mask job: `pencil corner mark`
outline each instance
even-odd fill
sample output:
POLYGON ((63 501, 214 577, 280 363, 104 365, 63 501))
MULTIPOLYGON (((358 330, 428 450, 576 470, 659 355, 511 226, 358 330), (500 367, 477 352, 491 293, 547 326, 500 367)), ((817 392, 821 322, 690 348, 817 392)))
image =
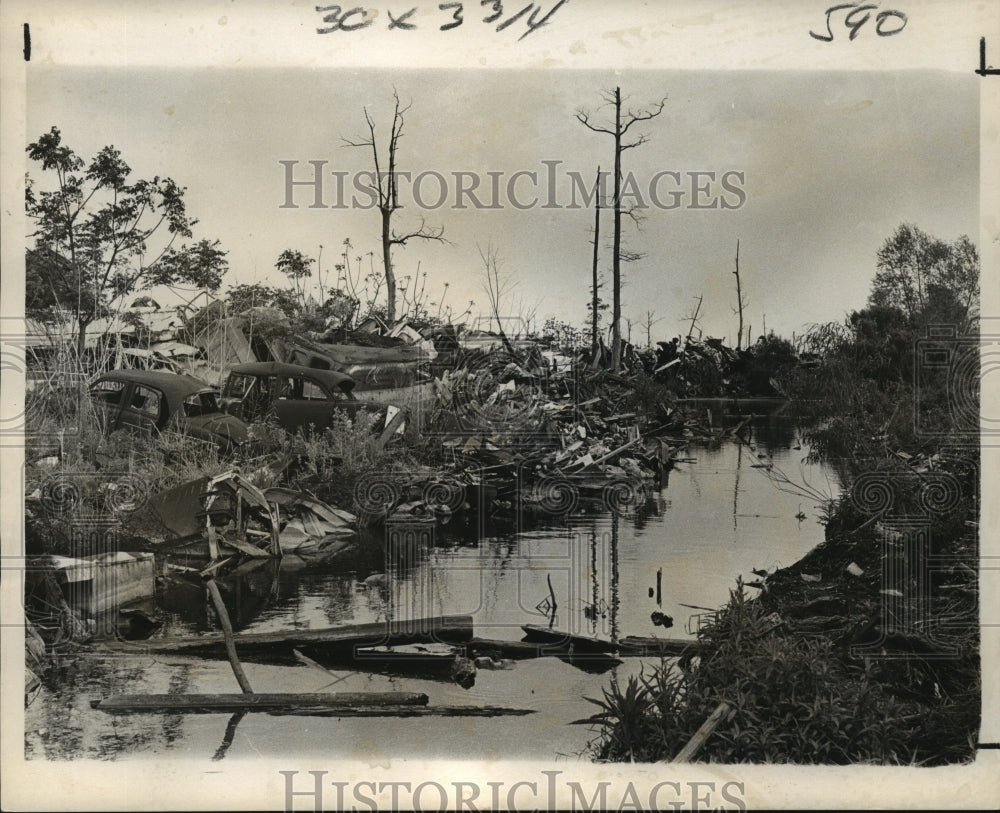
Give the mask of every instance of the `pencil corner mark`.
POLYGON ((990 75, 1000 75, 1000 70, 991 66, 987 67, 986 56, 986 36, 980 38, 979 47, 979 68, 975 70, 975 73, 982 77, 990 75))

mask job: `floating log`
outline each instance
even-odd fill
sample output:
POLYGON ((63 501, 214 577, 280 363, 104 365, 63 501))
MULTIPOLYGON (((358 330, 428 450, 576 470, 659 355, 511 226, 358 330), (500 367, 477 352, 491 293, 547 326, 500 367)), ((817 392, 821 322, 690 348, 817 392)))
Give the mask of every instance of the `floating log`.
MULTIPOLYGON (((326 648, 345 648, 431 641, 450 641, 462 643, 472 639, 473 625, 472 615, 458 615, 412 620, 362 624, 312 630, 289 630, 271 633, 247 633, 234 635, 234 641, 244 659, 254 654, 278 654, 292 658, 292 649, 320 645, 326 648)), ((225 640, 223 635, 210 634, 192 638, 174 638, 150 639, 137 643, 106 642, 102 648, 108 651, 120 651, 125 650, 144 653, 171 653, 216 656, 224 652, 225 640)))
POLYGON ((433 707, 405 706, 390 707, 351 707, 320 709, 292 709, 285 711, 271 711, 270 714, 342 717, 428 717, 432 716, 467 717, 523 716, 534 713, 535 709, 525 709, 489 706, 437 706, 433 707))
MULTIPOLYGON (((413 676, 437 680, 449 680, 467 689, 475 684, 476 670, 472 661, 461 655, 459 648, 445 644, 407 644, 400 646, 358 647, 348 650, 326 651, 319 656, 328 663, 352 669, 413 676)), ((296 657, 304 663, 300 650, 295 650, 296 657)))
POLYGON ((535 658, 550 654, 556 654, 547 651, 537 643, 531 643, 523 641, 514 641, 474 638, 468 642, 468 650, 475 654, 497 654, 503 657, 513 659, 522 659, 535 658))
MULTIPOLYGON (((379 704, 369 703, 372 697, 406 699, 406 692, 375 695, 362 694, 353 695, 359 702, 344 705, 343 700, 352 695, 317 694, 193 695, 122 695, 91 702, 95 709, 116 714, 152 713, 230 713, 265 712, 272 715, 289 715, 343 717, 416 717, 429 716, 474 717, 523 716, 534 713, 535 709, 527 709, 491 706, 429 706, 402 702, 379 704)), ((425 704, 427 695, 419 695, 425 704)))
POLYGON ((644 656, 653 655, 679 655, 692 652, 697 653, 703 651, 704 645, 696 639, 663 638, 635 636, 627 636, 619 640, 619 654, 644 656))
POLYGON ((730 718, 735 713, 735 709, 723 700, 716 708, 710 716, 702 725, 690 740, 670 762, 690 762, 719 725, 730 718))
POLYGON ((511 641, 474 638, 467 646, 468 651, 477 656, 482 655, 504 659, 519 660, 547 657, 556 657, 584 671, 601 673, 623 662, 607 653, 583 652, 574 647, 574 653, 569 655, 568 648, 525 641, 511 641))
POLYGON ((603 674, 612 669, 623 664, 621 660, 610 655, 602 653, 559 652, 551 653, 561 661, 584 672, 592 674, 603 674))
POLYGON ((704 645, 696 639, 690 639, 626 636, 615 644, 590 637, 575 635, 534 625, 526 625, 521 628, 525 631, 527 640, 513 641, 473 638, 468 643, 468 650, 474 654, 495 653, 507 658, 522 659, 562 655, 572 642, 575 652, 609 653, 616 652, 618 656, 647 656, 697 654, 704 650, 704 645))
POLYGON ((271 711, 298 708, 383 707, 426 706, 428 698, 427 694, 406 692, 366 693, 353 692, 349 693, 266 693, 244 694, 179 694, 115 695, 90 702, 93 708, 112 713, 175 712, 200 713, 231 713, 235 711, 271 711))

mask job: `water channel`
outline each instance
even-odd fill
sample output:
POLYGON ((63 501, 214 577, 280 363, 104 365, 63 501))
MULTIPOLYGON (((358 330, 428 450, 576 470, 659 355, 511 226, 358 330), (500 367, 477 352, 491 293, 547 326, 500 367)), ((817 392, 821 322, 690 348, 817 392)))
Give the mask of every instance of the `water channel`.
MULTIPOLYGON (((455 514, 450 523, 386 546, 384 534, 367 533, 351 554, 320 569, 287 559, 254 566, 227 584, 226 599, 236 628, 242 632, 273 632, 442 615, 472 615, 476 637, 520 641, 522 624, 538 624, 613 641, 626 635, 692 638, 704 611, 724 604, 738 577, 754 581, 753 569, 773 570, 793 563, 824 539, 816 501, 779 482, 782 477, 833 497, 838 493, 837 479, 830 468, 806 462, 807 449, 793 420, 773 415, 753 422, 750 444, 690 445, 690 459, 650 486, 643 504, 619 516, 581 502, 558 516, 520 516, 505 522, 488 521, 469 512, 455 514), (654 622, 656 612, 674 619, 669 629, 654 622)), ((583 759, 594 730, 574 723, 596 710, 584 697, 597 697, 611 679, 625 680, 653 662, 630 656, 610 665, 554 656, 516 661, 499 670, 479 669, 474 686, 467 690, 447 680, 334 668, 336 678, 302 665, 243 664, 256 692, 387 691, 426 692, 432 705, 495 705, 536 710, 528 716, 488 718, 325 718, 250 714, 240 719, 224 714, 172 714, 112 715, 90 708, 90 700, 109 694, 237 692, 238 688, 227 661, 143 653, 140 641, 134 653, 67 657, 25 711, 27 758, 124 760, 178 756, 201 760, 300 755, 383 762, 398 757, 454 759, 583 759)), ((154 611, 166 621, 157 636, 194 635, 216 629, 200 585, 168 578, 158 592, 154 611)))

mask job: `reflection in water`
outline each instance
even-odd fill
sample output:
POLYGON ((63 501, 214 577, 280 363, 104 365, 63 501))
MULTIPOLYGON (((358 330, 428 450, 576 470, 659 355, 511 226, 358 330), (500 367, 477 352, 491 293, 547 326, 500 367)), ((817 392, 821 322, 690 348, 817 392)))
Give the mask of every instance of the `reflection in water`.
POLYGON ((597 625, 600 605, 599 588, 599 584, 597 576, 597 537, 596 530, 592 528, 590 532, 590 570, 592 591, 591 596, 591 617, 590 634, 596 636, 597 630, 597 625))
MULTIPOLYGON (((178 713, 164 713, 162 717, 162 732, 165 743, 169 746, 179 739, 182 731, 185 715, 178 713)), ((170 676, 168 694, 185 694, 191 689, 190 665, 182 665, 175 673, 170 676)))
POLYGON ((620 518, 617 513, 613 513, 611 521, 612 526, 610 551, 611 567, 611 574, 610 593, 611 597, 610 608, 610 638, 612 642, 617 642, 619 638, 618 613, 620 605, 619 584, 619 526, 620 518))
MULTIPOLYGON (((751 569, 789 566, 824 538, 821 525, 795 519, 804 497, 780 490, 739 443, 691 447, 689 454, 697 462, 680 464, 647 493, 633 511, 597 514, 585 503, 558 517, 522 512, 504 524, 486 520, 486 508, 457 515, 444 527, 410 524, 361 533, 358 545, 334 563, 311 567, 292 561, 254 563, 218 580, 232 621, 242 632, 272 632, 448 614, 472 615, 476 637, 519 641, 522 624, 541 624, 574 634, 615 642, 626 635, 684 637, 689 615, 724 603, 737 575, 752 580, 751 569), (679 620, 668 632, 650 618, 656 611, 679 620)), ((344 670, 343 691, 411 689, 430 692, 439 702, 538 707, 537 715, 512 721, 483 721, 476 742, 457 736, 453 721, 310 720, 310 730, 323 733, 302 740, 300 721, 263 716, 173 715, 113 717, 91 709, 88 700, 106 693, 234 692, 233 678, 226 661, 155 660, 131 654, 123 658, 66 662, 27 711, 28 737, 29 756, 51 758, 82 756, 114 758, 178 746, 217 759, 239 756, 244 740, 306 754, 335 743, 339 755, 355 738, 381 736, 409 755, 469 756, 488 746, 510 756, 581 750, 588 732, 567 724, 590 713, 581 696, 598 696, 606 678, 581 669, 611 670, 620 677, 637 673, 642 663, 630 658, 617 667, 613 659, 586 664, 576 658, 518 661, 510 670, 482 671, 469 692, 447 684, 344 670)), ((201 582, 171 571, 156 598, 165 622, 159 636, 189 635, 216 629, 201 582)), ((753 443, 790 477, 822 482, 830 470, 805 463, 792 426, 765 420, 754 426, 753 443)), ((248 664, 253 685, 260 691, 325 691, 329 680, 312 668, 248 664)))
MULTIPOLYGON (((478 630, 503 638, 520 637, 520 625, 544 617, 549 627, 615 641, 625 635, 662 635, 664 618, 686 617, 685 608, 723 603, 737 575, 750 577, 750 570, 790 564, 822 539, 822 528, 796 520, 803 496, 783 492, 740 442, 690 447, 693 463, 679 464, 670 479, 648 484, 636 507, 595 514, 593 501, 581 499, 572 511, 551 517, 539 511, 519 511, 514 527, 484 519, 480 510, 440 527, 421 521, 395 523, 384 529, 366 532, 363 546, 335 568, 276 568, 275 562, 252 562, 219 582, 230 613, 238 629, 263 631, 421 618, 445 614, 471 614, 478 630), (472 545, 469 536, 479 528, 487 532, 472 545), (728 513, 715 510, 725 500, 732 506, 728 513)), ((173 614, 162 635, 215 628, 199 581, 176 578, 160 597, 161 608, 173 614)), ((795 441, 795 428, 773 419, 754 424, 753 442, 774 450, 767 462, 805 480, 823 468, 805 464, 802 451, 779 445, 795 441)))
POLYGON ((733 496, 733 506, 732 510, 733 522, 734 541, 736 541, 736 535, 738 532, 738 525, 737 521, 738 513, 738 500, 740 476, 742 466, 743 450, 743 443, 737 443, 737 459, 734 479, 733 496))
MULTIPOLYGON (((253 559, 215 579, 235 630, 243 629, 260 614, 264 608, 275 603, 279 597, 279 562, 272 559, 253 559)), ((217 627, 204 583, 197 572, 169 572, 160 582, 156 598, 158 610, 168 614, 174 625, 183 624, 199 632, 214 631, 217 627)))
POLYGON ((237 727, 242 719, 246 716, 247 711, 239 711, 232 715, 226 727, 222 741, 219 747, 211 759, 214 761, 219 761, 223 759, 234 741, 237 727))

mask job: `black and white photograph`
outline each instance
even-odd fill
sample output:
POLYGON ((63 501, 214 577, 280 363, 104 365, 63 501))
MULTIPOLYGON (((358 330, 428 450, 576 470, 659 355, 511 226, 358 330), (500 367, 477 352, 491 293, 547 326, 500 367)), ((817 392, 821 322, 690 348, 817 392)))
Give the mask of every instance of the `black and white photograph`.
POLYGON ((1000 132, 1000 11, 967 2, 827 3, 375 2, 360 6, 211 0, 202 4, 4 3, 2 364, 3 758, 4 809, 516 810, 993 807, 998 797, 996 530, 998 299, 997 137, 1000 132))

